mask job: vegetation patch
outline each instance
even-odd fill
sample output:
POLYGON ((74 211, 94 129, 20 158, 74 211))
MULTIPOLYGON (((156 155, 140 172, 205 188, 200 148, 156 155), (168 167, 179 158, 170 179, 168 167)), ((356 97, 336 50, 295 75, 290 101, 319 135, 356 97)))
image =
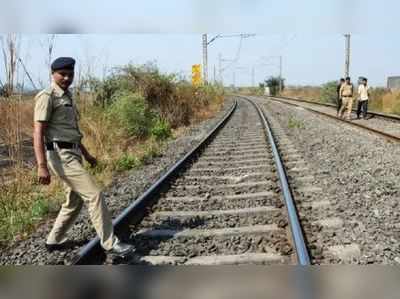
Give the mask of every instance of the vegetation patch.
POLYGON ((288 127, 292 129, 305 129, 305 125, 303 120, 299 120, 295 118, 292 116, 290 116, 288 122, 288 127))

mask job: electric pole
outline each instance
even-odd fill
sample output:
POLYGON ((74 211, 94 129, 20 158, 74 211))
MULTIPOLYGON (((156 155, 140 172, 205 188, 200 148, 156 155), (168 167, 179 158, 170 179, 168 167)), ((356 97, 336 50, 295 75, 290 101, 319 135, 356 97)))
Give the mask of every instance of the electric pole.
POLYGON ((216 67, 214 63, 213 70, 213 83, 216 84, 216 67))
POLYGON ((218 58, 218 71, 220 84, 223 85, 222 72, 222 55, 223 54, 219 53, 218 58))
POLYGON ((203 76, 204 84, 207 84, 208 82, 208 53, 207 48, 208 44, 207 39, 207 34, 203 34, 202 42, 203 50, 203 76))
POLYGON ((282 77, 282 56, 279 56, 279 70, 280 68, 279 75, 279 92, 282 93, 283 86, 282 77))
POLYGON ((349 77, 350 73, 350 43, 351 35, 349 34, 345 34, 346 41, 345 46, 346 46, 345 53, 345 77, 349 77))
POLYGON ((255 66, 253 66, 252 69, 252 75, 251 73, 252 77, 252 87, 256 86, 255 85, 255 66))
MULTIPOLYGON (((226 38, 239 37, 242 39, 240 40, 247 38, 255 36, 255 34, 239 34, 225 35, 219 34, 213 37, 209 40, 208 39, 207 34, 203 34, 202 37, 203 58, 203 76, 204 84, 208 84, 208 46, 216 40, 220 38, 226 38)), ((237 52, 240 53, 240 52, 241 51, 237 52)))

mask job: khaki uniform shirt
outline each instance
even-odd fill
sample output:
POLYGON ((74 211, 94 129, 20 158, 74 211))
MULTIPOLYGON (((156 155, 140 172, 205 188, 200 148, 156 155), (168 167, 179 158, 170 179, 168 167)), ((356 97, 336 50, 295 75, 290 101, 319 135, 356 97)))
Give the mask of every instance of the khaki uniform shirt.
POLYGON ((352 97, 353 95, 353 86, 352 84, 348 84, 346 83, 342 85, 340 89, 340 96, 343 97, 352 97))
POLYGON ((48 122, 48 127, 45 133, 45 142, 60 141, 74 143, 81 143, 82 135, 78 127, 79 114, 76 105, 73 100, 71 93, 60 88, 57 84, 53 82, 50 87, 40 92, 35 98, 34 121, 43 122, 48 122))

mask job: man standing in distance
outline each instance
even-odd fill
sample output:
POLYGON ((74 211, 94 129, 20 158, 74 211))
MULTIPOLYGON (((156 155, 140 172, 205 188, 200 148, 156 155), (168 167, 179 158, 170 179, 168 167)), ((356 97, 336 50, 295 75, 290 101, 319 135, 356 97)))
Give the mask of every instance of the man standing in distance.
POLYGON ((46 248, 50 251, 67 249, 70 244, 66 236, 67 232, 74 223, 84 203, 87 205, 91 221, 100 239, 101 245, 108 253, 124 257, 133 251, 133 246, 121 242, 114 234, 111 217, 101 191, 89 173, 84 169, 82 156, 93 167, 97 164, 97 160, 89 153, 81 142, 82 136, 78 124, 79 115, 76 104, 69 89, 73 81, 75 60, 68 57, 59 57, 52 63, 51 68, 53 81, 50 87, 40 92, 35 98, 34 125, 34 147, 38 168, 38 177, 41 184, 48 185, 51 179, 49 169, 63 181, 66 191, 66 201, 62 206, 54 225, 46 241, 46 248))
POLYGON ((339 112, 339 117, 342 118, 344 117, 344 111, 347 110, 346 113, 346 120, 350 120, 351 116, 353 101, 353 90, 354 88, 350 77, 347 77, 344 84, 341 87, 339 92, 342 99, 342 105, 339 112))
POLYGON ((358 88, 358 100, 357 115, 357 119, 360 119, 361 111, 363 119, 366 119, 367 115, 368 106, 369 94, 369 87, 367 83, 367 79, 363 78, 361 83, 358 88))
POLYGON ((338 85, 337 86, 337 117, 339 116, 339 112, 342 105, 342 99, 340 94, 340 90, 342 86, 345 82, 345 79, 343 78, 341 78, 338 85))

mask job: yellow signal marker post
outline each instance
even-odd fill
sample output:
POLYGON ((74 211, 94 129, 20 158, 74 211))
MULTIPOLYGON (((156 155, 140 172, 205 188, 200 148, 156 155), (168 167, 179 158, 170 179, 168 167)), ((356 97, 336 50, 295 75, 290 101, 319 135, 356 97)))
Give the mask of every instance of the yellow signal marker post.
POLYGON ((201 65, 199 64, 194 64, 196 65, 192 65, 192 85, 197 86, 203 85, 202 84, 201 67, 201 65))

